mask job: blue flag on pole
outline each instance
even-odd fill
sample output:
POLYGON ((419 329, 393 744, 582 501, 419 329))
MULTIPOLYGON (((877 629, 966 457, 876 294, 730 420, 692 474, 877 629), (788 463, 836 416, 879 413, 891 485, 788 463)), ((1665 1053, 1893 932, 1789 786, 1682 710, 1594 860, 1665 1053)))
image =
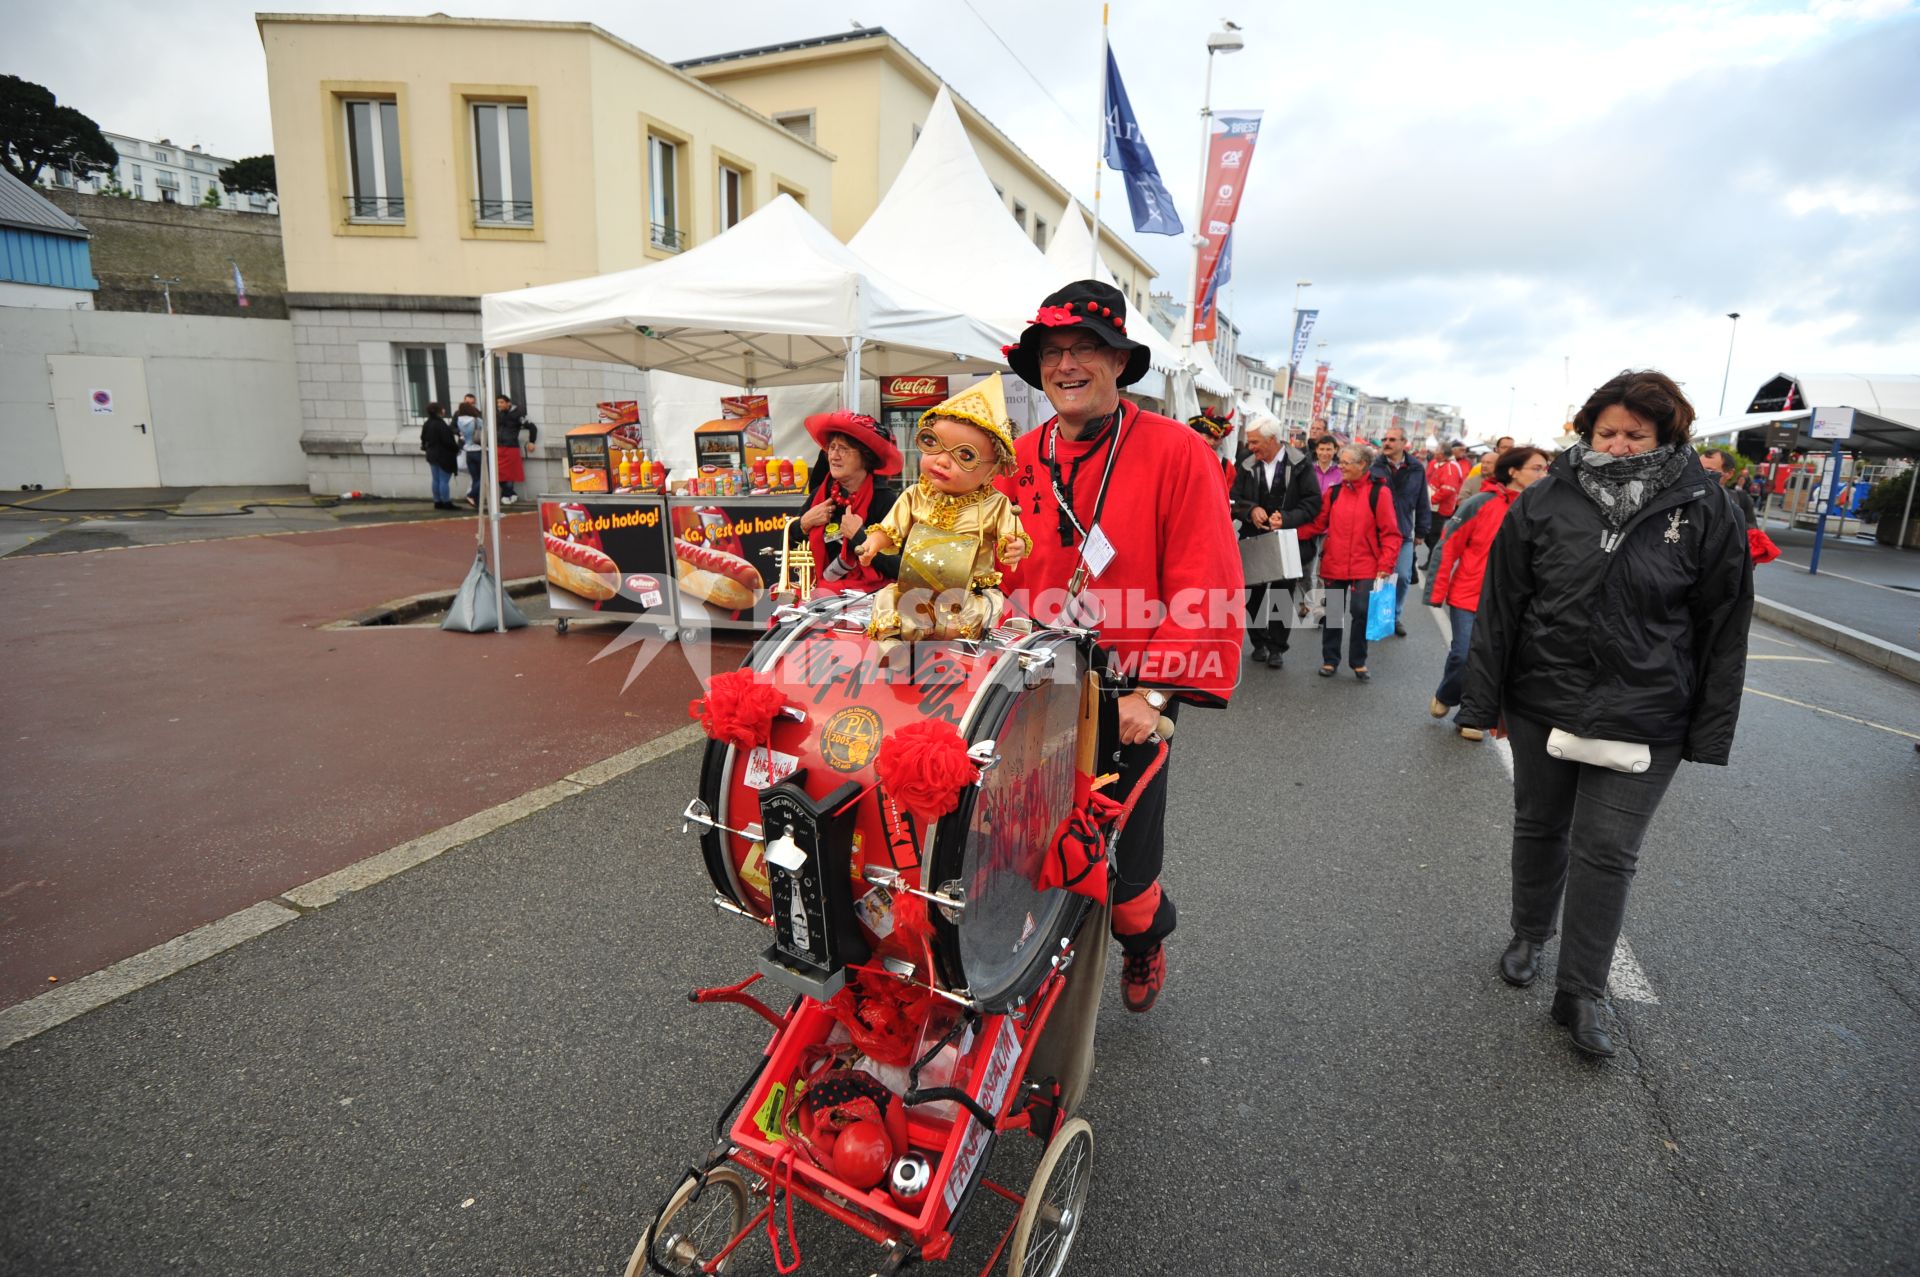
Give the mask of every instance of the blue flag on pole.
POLYGON ((1184 228, 1141 131, 1109 47, 1107 54, 1105 117, 1105 161, 1110 168, 1124 175, 1135 231, 1172 235, 1182 234, 1184 228))

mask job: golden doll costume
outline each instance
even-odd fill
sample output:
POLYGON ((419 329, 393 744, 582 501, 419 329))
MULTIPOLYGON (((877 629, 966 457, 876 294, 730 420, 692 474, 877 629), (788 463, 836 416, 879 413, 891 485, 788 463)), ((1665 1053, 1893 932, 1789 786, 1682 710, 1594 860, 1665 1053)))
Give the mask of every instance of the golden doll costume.
POLYGON ((978 638, 998 624, 1006 612, 1006 598, 1001 590, 1000 547, 1015 540, 1032 549, 1012 503, 993 484, 992 475, 1013 458, 1013 442, 999 373, 923 413, 920 424, 938 416, 974 425, 993 437, 995 450, 990 472, 972 492, 951 495, 935 489, 924 476, 896 501, 886 517, 870 527, 868 536, 886 542, 884 549, 900 548, 899 579, 875 594, 867 633, 876 638, 927 639, 978 638))

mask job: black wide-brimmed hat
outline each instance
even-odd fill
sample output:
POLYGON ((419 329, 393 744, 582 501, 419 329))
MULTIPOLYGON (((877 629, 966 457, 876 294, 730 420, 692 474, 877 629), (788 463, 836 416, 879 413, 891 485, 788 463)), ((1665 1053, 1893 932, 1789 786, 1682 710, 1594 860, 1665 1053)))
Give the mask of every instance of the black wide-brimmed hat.
POLYGON ((1129 352, 1128 362, 1116 380, 1122 387, 1136 382, 1148 372, 1150 356, 1149 347, 1126 336, 1126 298, 1116 287, 1094 280, 1077 280, 1047 297, 1016 345, 1002 347, 1011 369, 1024 381, 1037 388, 1043 387, 1039 365, 1040 340, 1047 332, 1076 327, 1112 348, 1129 352))

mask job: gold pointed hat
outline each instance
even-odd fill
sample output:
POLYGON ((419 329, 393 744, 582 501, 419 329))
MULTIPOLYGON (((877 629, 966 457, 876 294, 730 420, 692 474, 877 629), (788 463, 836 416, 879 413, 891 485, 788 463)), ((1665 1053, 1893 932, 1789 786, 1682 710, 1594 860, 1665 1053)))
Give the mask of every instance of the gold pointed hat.
POLYGON ((1001 374, 996 372, 983 381, 970 386, 923 413, 918 424, 924 425, 930 417, 945 417, 976 426, 994 436, 1002 463, 1010 463, 1014 456, 1012 427, 1006 404, 1001 374))

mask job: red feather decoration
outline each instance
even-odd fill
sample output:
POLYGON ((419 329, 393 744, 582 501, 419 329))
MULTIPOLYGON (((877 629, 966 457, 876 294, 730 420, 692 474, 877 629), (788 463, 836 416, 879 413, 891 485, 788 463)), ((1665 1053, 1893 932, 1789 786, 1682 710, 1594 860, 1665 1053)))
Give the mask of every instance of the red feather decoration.
POLYGON ((876 759, 876 774, 889 795, 904 809, 924 821, 936 820, 956 809, 961 790, 979 779, 979 769, 967 756, 967 744, 951 724, 938 720, 922 720, 885 735, 876 759))
POLYGON ((756 679, 751 671, 741 670, 714 675, 709 684, 706 697, 689 702, 689 716, 701 721, 710 738, 731 743, 742 750, 769 743, 772 721, 783 708, 786 698, 782 689, 756 679))

